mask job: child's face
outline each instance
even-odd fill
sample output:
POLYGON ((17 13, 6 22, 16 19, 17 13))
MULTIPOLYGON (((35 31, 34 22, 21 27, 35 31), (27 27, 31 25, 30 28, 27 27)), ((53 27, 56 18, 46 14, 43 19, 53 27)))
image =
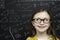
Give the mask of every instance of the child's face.
POLYGON ((44 32, 47 31, 48 27, 49 29, 50 23, 50 18, 49 14, 45 11, 41 11, 43 12, 39 12, 35 14, 33 18, 34 20, 32 22, 33 27, 34 26, 36 30, 40 32, 44 32))

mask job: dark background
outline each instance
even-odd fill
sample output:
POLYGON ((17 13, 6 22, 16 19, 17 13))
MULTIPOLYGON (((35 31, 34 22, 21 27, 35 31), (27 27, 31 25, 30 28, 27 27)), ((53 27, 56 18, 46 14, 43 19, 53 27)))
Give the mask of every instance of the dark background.
POLYGON ((56 30, 56 34, 59 38, 60 36, 60 1, 56 1, 52 0, 51 1, 47 0, 49 1, 45 0, 47 1, 41 0, 0 0, 0 40, 25 40, 25 39, 29 34, 29 20, 32 14, 32 11, 37 8, 40 7, 46 7, 50 8, 53 12, 53 18, 56 30))

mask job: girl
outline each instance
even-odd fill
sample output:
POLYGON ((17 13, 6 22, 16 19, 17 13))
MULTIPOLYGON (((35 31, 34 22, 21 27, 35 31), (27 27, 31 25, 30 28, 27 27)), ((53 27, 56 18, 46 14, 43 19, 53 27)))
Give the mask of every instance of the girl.
POLYGON ((47 10, 49 9, 42 8, 39 10, 35 11, 33 15, 32 16, 31 21, 31 25, 32 29, 31 27, 31 33, 29 37, 28 36, 26 40, 59 40, 56 35, 55 33, 55 29, 53 24, 52 15, 50 11, 47 10))

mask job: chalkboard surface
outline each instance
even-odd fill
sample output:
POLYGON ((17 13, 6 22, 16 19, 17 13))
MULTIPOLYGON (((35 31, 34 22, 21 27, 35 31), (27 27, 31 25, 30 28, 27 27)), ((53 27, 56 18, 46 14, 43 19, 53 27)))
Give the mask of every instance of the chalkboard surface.
POLYGON ((56 30, 56 34, 59 38, 60 36, 60 2, 58 1, 53 1, 55 0, 49 1, 45 0, 47 1, 41 0, 43 1, 37 0, 0 0, 0 40, 25 40, 25 39, 29 34, 29 21, 31 20, 29 20, 33 12, 33 10, 34 10, 40 7, 45 7, 50 8, 53 13, 51 14, 53 14, 53 18, 56 30))

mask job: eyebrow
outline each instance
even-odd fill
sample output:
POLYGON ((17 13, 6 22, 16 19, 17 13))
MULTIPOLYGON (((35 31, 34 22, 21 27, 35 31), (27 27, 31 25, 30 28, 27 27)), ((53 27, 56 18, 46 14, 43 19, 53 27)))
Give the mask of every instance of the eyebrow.
MULTIPOLYGON (((50 19, 50 18, 43 18, 43 19, 50 19)), ((33 18, 33 19, 37 19, 37 18, 33 18)), ((41 20, 42 18, 40 18, 41 20)), ((38 17, 39 18, 39 17, 38 17)))

